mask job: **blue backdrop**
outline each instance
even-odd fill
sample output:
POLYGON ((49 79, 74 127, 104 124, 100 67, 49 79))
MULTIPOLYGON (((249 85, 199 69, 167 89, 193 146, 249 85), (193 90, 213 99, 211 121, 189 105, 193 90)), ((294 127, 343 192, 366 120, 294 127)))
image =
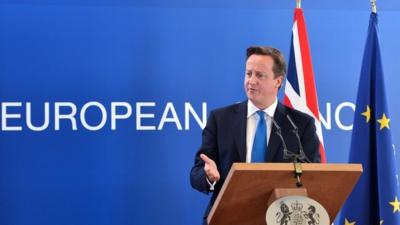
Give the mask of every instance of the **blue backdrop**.
MULTIPOLYGON (((246 99, 243 89, 245 50, 249 45, 270 45, 281 49, 288 57, 295 1, 275 1, 205 0, 201 1, 165 0, 136 1, 132 0, 56 0, 0 0, 0 100, 1 104, 0 163, 0 224, 9 225, 111 225, 145 224, 150 225, 199 225, 209 197, 190 188, 189 172, 201 138, 201 130, 210 109, 246 99), (113 113, 127 118, 116 119, 113 127, 113 113), (44 126, 37 131, 31 128, 30 122, 37 127, 44 126), (69 119, 63 119, 60 115, 69 115, 69 119)), ((320 1, 310 0, 303 3, 311 49, 321 113, 324 121, 323 131, 328 162, 347 162, 355 100, 370 11, 369 1, 320 1)), ((393 0, 378 2, 382 53, 394 145, 398 146, 400 106, 395 103, 399 94, 399 52, 400 2, 393 0)))

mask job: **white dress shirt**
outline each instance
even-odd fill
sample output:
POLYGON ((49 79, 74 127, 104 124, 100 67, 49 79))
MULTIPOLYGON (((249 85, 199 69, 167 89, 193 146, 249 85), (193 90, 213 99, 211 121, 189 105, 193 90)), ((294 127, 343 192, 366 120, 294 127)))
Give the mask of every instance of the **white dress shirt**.
MULTIPOLYGON (((246 162, 249 163, 251 162, 252 152, 252 150, 255 134, 259 120, 259 116, 256 112, 260 110, 249 100, 248 99, 247 110, 247 119, 246 140, 246 162)), ((267 108, 263 110, 261 110, 265 112, 265 118, 267 130, 266 136, 267 135, 267 144, 268 146, 269 139, 271 132, 272 126, 272 122, 270 118, 274 116, 278 103, 277 99, 275 99, 274 103, 267 108)))

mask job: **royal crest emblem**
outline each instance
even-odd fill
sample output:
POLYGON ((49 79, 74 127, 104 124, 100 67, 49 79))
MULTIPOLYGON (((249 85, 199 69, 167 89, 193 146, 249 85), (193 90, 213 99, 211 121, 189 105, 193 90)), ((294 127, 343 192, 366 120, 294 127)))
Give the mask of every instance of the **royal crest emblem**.
POLYGON ((288 196, 277 200, 271 204, 267 211, 266 220, 268 225, 329 225, 329 217, 326 211, 319 203, 312 199, 308 198, 304 196, 288 196))

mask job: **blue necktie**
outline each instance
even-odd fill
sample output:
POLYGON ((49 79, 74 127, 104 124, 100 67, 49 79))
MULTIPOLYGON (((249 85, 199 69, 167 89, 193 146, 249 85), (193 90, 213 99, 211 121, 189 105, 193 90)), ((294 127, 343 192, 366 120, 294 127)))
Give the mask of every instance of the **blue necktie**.
POLYGON ((266 122, 264 117, 265 113, 264 111, 259 110, 257 112, 260 118, 257 127, 255 135, 253 144, 251 162, 265 162, 266 160, 266 156, 267 142, 266 135, 267 131, 266 122))

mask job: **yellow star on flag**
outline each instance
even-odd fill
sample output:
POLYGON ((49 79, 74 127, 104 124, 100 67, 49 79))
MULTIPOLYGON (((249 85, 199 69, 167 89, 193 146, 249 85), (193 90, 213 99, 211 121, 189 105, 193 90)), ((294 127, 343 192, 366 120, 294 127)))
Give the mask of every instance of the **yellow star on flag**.
POLYGON ((367 107, 367 108, 365 112, 361 113, 362 115, 366 117, 366 122, 368 123, 370 121, 371 115, 371 110, 368 104, 367 107))
POLYGON ((385 127, 389 129, 389 125, 390 119, 386 117, 385 113, 383 113, 383 115, 381 119, 377 120, 380 124, 380 130, 381 130, 385 127))
POLYGON ((400 212, 400 203, 397 198, 397 196, 396 196, 394 201, 393 202, 389 202, 389 204, 393 206, 393 213, 398 212, 400 212))
POLYGON ((346 217, 345 221, 345 225, 355 225, 356 222, 349 222, 346 217))

